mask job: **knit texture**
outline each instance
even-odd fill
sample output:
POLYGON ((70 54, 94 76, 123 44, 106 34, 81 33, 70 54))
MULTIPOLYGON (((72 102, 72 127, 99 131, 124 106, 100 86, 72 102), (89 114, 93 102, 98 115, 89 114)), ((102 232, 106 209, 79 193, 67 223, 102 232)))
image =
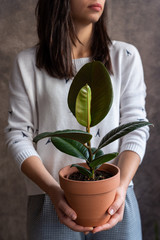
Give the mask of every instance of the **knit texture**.
MULTIPOLYGON (((33 144, 33 138, 39 133, 47 131, 54 131, 68 129, 79 129, 84 130, 84 127, 80 126, 70 111, 67 104, 67 98, 72 79, 57 79, 48 75, 45 70, 39 70, 36 66, 35 60, 36 48, 34 47, 23 51, 17 55, 13 68, 13 72, 11 80, 9 84, 10 94, 10 99, 8 125, 6 129, 6 141, 9 151, 21 170, 22 163, 25 159, 31 156, 38 156, 42 161, 49 172, 58 182, 58 171, 63 167, 69 164, 81 162, 83 161, 62 153, 52 145, 50 138, 42 139, 35 147, 33 144)), ((100 140, 107 132, 121 124, 134 121, 146 120, 145 102, 146 88, 144 81, 143 70, 140 56, 136 48, 129 44, 121 42, 113 41, 110 52, 114 75, 110 75, 113 87, 114 99, 110 112, 99 124, 91 129, 91 133, 93 136, 91 143, 94 148, 99 144, 100 140)), ((145 152, 146 142, 149 136, 148 127, 144 127, 129 134, 120 140, 115 141, 103 149, 104 153, 117 152, 121 152, 126 150, 130 150, 136 152, 142 160, 145 152)), ((29 195, 37 194, 42 192, 34 183, 27 179, 26 184, 29 195)), ((77 71, 86 63, 90 61, 90 58, 73 59, 73 64, 77 71)), ((115 158, 112 162, 117 163, 115 158)))

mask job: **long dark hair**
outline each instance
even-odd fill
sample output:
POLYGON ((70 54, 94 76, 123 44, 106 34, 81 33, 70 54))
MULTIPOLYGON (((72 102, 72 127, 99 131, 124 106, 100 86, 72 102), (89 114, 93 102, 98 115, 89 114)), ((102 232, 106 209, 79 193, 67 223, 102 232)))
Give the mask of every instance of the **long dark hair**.
MULTIPOLYGON (((36 7, 37 25, 37 29, 39 41, 37 45, 36 60, 37 67, 40 69, 45 69, 51 77, 66 78, 70 78, 74 76, 74 70, 72 65, 71 46, 73 44, 75 44, 75 40, 77 39, 71 15, 70 8, 70 0, 39 0, 36 7)), ((103 14, 97 23, 95 23, 91 45, 91 51, 93 60, 98 60, 104 63, 109 72, 112 73, 112 66, 110 57, 109 52, 109 46, 111 42, 107 32, 106 20, 107 16, 107 11, 105 6, 103 14)))

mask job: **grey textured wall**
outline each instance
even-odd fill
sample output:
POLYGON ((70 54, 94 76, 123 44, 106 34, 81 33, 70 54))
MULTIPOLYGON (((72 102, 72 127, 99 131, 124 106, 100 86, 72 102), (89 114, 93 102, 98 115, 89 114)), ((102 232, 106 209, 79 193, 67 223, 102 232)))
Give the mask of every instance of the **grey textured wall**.
MULTIPOLYGON (((160 34, 159 30, 160 22, 160 0, 115 0, 108 1, 109 7, 109 28, 112 39, 122 40, 133 44, 139 49, 143 62, 148 94, 147 101, 147 105, 148 117, 155 127, 151 129, 151 136, 148 142, 147 151, 144 160, 137 173, 135 179, 136 192, 140 207, 142 219, 144 240, 155 240, 154 225, 156 221, 160 225, 160 177, 160 158, 158 153, 160 145, 160 125, 159 121, 160 111, 160 83, 159 79, 160 71, 160 34)), ((0 91, 0 168, 0 240, 26 240, 26 232, 25 228, 26 220, 26 216, 25 212, 27 203, 26 198, 26 193, 23 180, 11 159, 7 158, 4 143, 4 139, 3 130, 6 125, 8 100, 8 81, 13 59, 18 52, 24 48, 29 47, 36 43, 36 36, 34 12, 36 1, 28 0, 27 1, 21 0, 0 0, 0 91)))

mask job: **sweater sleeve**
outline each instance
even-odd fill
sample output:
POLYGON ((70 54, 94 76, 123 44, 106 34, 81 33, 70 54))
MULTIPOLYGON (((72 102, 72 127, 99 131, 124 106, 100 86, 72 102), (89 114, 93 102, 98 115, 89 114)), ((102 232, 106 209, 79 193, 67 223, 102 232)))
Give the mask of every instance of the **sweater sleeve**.
MULTIPOLYGON (((34 134, 36 130, 34 125, 33 114, 33 109, 26 87, 25 89, 24 78, 26 77, 28 78, 28 82, 30 82, 30 78, 32 78, 32 68, 27 73, 27 69, 30 65, 30 62, 28 58, 22 60, 22 54, 17 57, 14 63, 12 75, 11 79, 9 83, 9 98, 8 125, 5 130, 6 142, 9 153, 16 162, 20 169, 24 160, 31 156, 39 156, 34 147, 32 142, 34 134)), ((30 91, 33 91, 32 86, 30 86, 30 91)))
MULTIPOLYGON (((144 77, 142 64, 141 59, 139 53, 135 47, 129 44, 126 49, 123 51, 123 55, 124 61, 122 65, 123 66, 122 73, 121 95, 120 104, 120 124, 124 124, 128 122, 137 121, 147 121, 146 116, 145 106, 146 88, 144 81, 144 77)), ((136 152, 140 157, 142 162, 145 151, 146 146, 146 142, 149 136, 149 130, 148 126, 137 129, 122 138, 122 144, 121 142, 120 153, 126 150, 130 150, 136 152)))

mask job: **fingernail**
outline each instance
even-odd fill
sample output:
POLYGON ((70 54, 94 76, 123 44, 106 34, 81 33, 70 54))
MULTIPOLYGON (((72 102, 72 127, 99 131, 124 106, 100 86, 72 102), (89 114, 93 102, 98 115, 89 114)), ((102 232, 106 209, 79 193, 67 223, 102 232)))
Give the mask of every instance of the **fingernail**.
POLYGON ((93 229, 93 227, 90 227, 90 231, 94 230, 93 229))
POLYGON ((110 209, 109 212, 110 215, 113 215, 114 214, 114 210, 112 209, 110 209))
POLYGON ((72 218, 72 220, 76 220, 77 216, 75 215, 73 215, 72 218))

